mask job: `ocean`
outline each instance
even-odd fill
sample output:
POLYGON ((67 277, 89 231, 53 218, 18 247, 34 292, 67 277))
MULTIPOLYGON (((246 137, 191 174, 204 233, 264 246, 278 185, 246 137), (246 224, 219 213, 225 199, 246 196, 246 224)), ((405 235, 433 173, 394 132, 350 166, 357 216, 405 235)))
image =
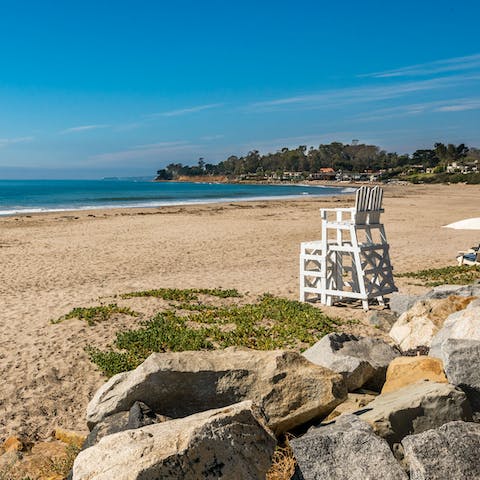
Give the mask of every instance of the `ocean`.
POLYGON ((322 196, 350 193, 355 190, 350 188, 303 185, 261 185, 175 182, 162 182, 122 180, 0 180, 0 215, 11 215, 21 213, 32 213, 54 211, 82 210, 106 208, 151 207, 204 203, 292 198, 306 196, 322 196))

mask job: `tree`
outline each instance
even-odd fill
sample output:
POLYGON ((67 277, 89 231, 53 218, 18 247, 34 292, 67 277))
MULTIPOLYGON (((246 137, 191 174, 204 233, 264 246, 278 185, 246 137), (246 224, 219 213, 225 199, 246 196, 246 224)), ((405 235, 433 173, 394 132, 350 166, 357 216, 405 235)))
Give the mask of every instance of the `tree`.
POLYGON ((424 149, 420 150, 416 150, 412 155, 412 159, 415 164, 422 164, 424 168, 430 167, 436 167, 440 161, 435 151, 430 149, 424 149))

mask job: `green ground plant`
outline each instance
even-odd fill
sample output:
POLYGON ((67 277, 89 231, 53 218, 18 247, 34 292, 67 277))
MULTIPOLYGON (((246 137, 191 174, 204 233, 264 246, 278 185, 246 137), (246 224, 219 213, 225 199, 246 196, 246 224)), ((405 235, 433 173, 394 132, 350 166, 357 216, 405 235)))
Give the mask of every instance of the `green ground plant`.
POLYGON ((106 350, 88 347, 87 352, 91 360, 108 376, 135 368, 153 352, 220 349, 232 346, 242 346, 262 350, 281 348, 303 349, 314 343, 326 334, 334 331, 339 324, 339 320, 328 317, 319 309, 307 304, 265 294, 254 303, 219 307, 205 303, 199 308, 184 301, 175 306, 171 304, 169 310, 160 312, 152 319, 141 322, 139 328, 118 332, 113 347, 106 350))
POLYGON ((480 279, 480 266, 450 266, 446 267, 423 270, 416 272, 409 272, 401 274, 396 274, 397 277, 411 278, 421 280, 425 286, 436 286, 444 284, 450 284, 461 285, 470 284, 480 279))
POLYGON ((116 314, 122 314, 136 317, 140 314, 127 307, 121 307, 116 304, 108 304, 110 305, 105 305, 90 307, 78 307, 73 309, 69 312, 56 320, 52 320, 52 323, 59 323, 65 320, 76 318, 86 321, 88 325, 92 326, 99 322, 106 321, 116 314))
POLYGON ((194 300, 198 300, 198 295, 200 294, 212 296, 220 298, 238 298, 242 295, 235 289, 224 289, 220 288, 212 289, 184 289, 160 288, 160 289, 132 292, 126 293, 121 295, 121 298, 125 299, 139 297, 154 297, 169 301, 178 301, 189 302, 194 300))

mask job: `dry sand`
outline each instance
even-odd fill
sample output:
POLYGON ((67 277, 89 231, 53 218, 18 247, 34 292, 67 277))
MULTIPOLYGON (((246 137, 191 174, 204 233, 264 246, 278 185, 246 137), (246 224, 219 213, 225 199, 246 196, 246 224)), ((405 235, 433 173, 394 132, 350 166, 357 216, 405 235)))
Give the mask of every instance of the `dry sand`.
MULTIPOLYGON (((325 200, 309 199, 180 207, 59 213, 5 218, 0 220, 1 295, 0 320, 0 354, 2 385, 0 392, 0 438, 13 433, 46 437, 56 425, 76 429, 85 429, 84 415, 86 405, 93 392, 105 380, 87 358, 83 349, 86 344, 105 345, 112 340, 117 329, 137 321, 124 319, 91 327, 76 319, 54 325, 49 322, 77 306, 88 306, 112 300, 109 296, 134 290, 164 287, 229 287, 251 292, 250 297, 267 291, 294 299, 298 296, 298 254, 300 241, 318 239, 320 228, 318 210, 322 205, 341 206, 353 201, 342 196, 325 200)), ((386 189, 384 221, 391 246, 392 261, 397 272, 454 264, 456 252, 479 242, 480 232, 444 229, 440 226, 465 218, 478 216, 480 205, 480 186, 391 186, 386 189)), ((361 310, 332 308, 330 314, 363 318, 361 310)), ((145 313, 154 308, 148 300, 139 306, 145 313)), ((399 283, 402 289, 412 289, 404 281, 399 283)))

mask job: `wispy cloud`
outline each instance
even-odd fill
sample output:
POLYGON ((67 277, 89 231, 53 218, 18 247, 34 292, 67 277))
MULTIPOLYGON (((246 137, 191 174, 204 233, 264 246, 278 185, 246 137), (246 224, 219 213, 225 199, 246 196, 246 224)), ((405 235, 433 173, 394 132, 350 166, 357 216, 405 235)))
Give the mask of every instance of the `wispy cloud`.
POLYGON ((475 110, 480 109, 480 98, 460 98, 454 99, 436 101, 421 103, 407 104, 395 107, 378 109, 371 111, 366 115, 361 114, 352 118, 352 120, 361 121, 375 121, 417 115, 434 112, 453 112, 469 110, 475 110))
POLYGON ((169 117, 186 115, 191 113, 195 113, 211 109, 218 108, 224 105, 223 103, 211 103, 213 104, 208 104, 195 106, 181 109, 179 109, 163 112, 153 113, 145 116, 149 118, 164 117, 169 117))
POLYGON ((106 128, 110 127, 112 125, 104 124, 92 124, 90 125, 85 125, 68 128, 59 132, 62 134, 81 132, 99 129, 106 128))
POLYGON ((32 136, 23 136, 25 137, 4 138, 0 138, 0 148, 1 148, 16 144, 23 143, 31 142, 35 138, 32 136))
POLYGON ((443 73, 465 71, 480 68, 480 54, 475 54, 469 56, 457 57, 418 64, 390 70, 359 75, 359 77, 381 78, 419 76, 431 75, 443 73))
POLYGON ((215 135, 209 135, 200 137, 201 140, 208 141, 212 141, 221 139, 225 137, 225 135, 219 134, 215 135))
POLYGON ((100 161, 120 161, 127 160, 144 159, 161 155, 176 153, 176 152, 194 150, 200 148, 200 146, 192 144, 187 141, 177 141, 173 142, 162 142, 147 144, 136 145, 124 150, 99 154, 90 157, 91 160, 100 161))
POLYGON ((480 98, 473 98, 469 99, 452 100, 449 105, 441 106, 435 109, 435 111, 442 112, 453 112, 471 110, 476 110, 480 109, 480 98))
POLYGON ((480 80, 480 74, 474 74, 470 75, 460 75, 416 81, 402 82, 392 85, 382 85, 346 88, 334 90, 329 90, 313 94, 288 97, 253 103, 244 108, 246 112, 254 112, 271 111, 283 109, 292 109, 299 110, 327 108, 334 106, 373 102, 403 97, 420 92, 430 91, 455 87, 471 82, 480 80))

